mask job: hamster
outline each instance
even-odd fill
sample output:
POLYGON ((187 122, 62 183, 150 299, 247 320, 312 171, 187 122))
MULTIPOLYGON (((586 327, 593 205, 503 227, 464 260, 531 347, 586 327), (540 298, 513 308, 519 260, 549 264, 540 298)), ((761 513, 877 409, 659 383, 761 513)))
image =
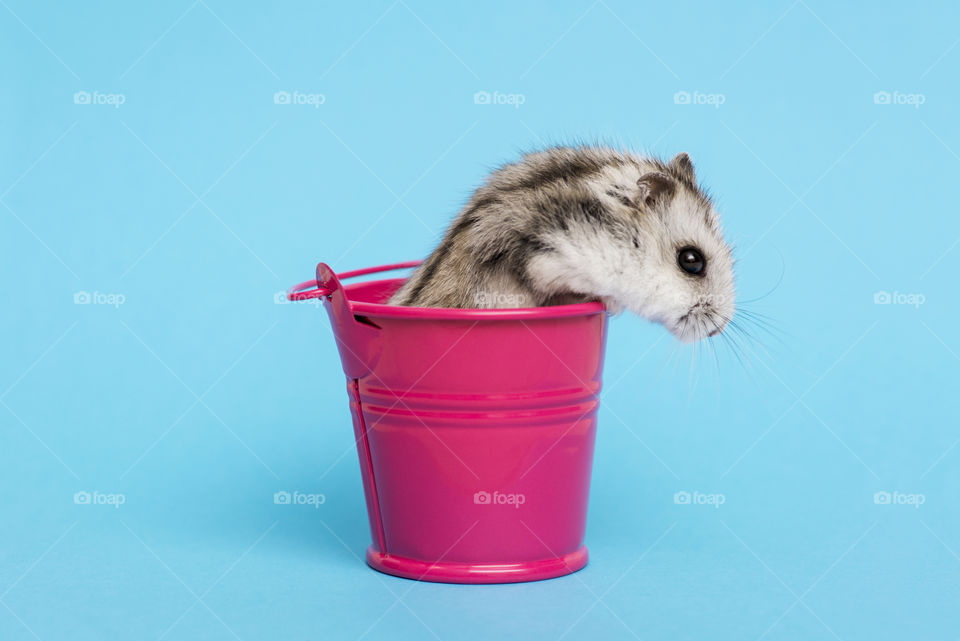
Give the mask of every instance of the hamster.
POLYGON ((555 147, 529 154, 494 171, 452 222, 438 247, 387 302, 391 305, 460 308, 514 308, 601 301, 612 314, 627 310, 666 327, 680 341, 689 343, 721 333, 736 312, 732 250, 723 238, 719 217, 710 196, 698 186, 692 162, 685 152, 668 161, 600 147, 555 147))

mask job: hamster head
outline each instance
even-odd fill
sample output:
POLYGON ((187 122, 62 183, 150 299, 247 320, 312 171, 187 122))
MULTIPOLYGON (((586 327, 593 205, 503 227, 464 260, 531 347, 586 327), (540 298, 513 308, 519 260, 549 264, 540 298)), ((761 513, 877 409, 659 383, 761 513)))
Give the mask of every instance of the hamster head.
POLYGON ((639 213, 631 226, 631 245, 624 249, 634 253, 633 268, 619 278, 619 287, 603 298, 613 312, 625 308, 648 319, 662 324, 682 342, 690 343, 722 332, 735 313, 735 294, 732 251, 723 238, 718 215, 711 200, 697 185, 693 166, 687 154, 681 153, 667 163, 657 163, 653 170, 642 174, 637 183, 638 192, 635 200, 639 213))

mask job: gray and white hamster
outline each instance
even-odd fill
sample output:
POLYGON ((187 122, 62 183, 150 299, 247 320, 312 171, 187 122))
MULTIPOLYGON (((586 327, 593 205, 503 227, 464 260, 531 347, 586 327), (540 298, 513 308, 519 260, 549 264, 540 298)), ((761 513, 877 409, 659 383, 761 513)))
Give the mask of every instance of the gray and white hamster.
POLYGON ((664 326, 683 342, 692 342, 721 333, 735 312, 733 260, 710 196, 698 186, 692 162, 685 152, 667 161, 601 147, 555 147, 529 154, 494 171, 452 222, 441 243, 388 302, 395 305, 460 308, 501 308, 542 306, 599 300, 613 313, 627 310, 664 326))

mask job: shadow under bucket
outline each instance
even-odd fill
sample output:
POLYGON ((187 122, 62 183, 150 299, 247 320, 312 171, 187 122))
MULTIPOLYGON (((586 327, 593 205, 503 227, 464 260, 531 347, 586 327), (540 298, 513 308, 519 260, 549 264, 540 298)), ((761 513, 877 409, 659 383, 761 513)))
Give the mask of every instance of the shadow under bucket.
POLYGON ((317 265, 316 278, 290 289, 289 300, 322 299, 332 325, 344 370, 373 542, 365 557, 374 570, 417 580, 465 583, 494 583, 539 580, 576 572, 588 563, 584 538, 608 314, 600 303, 499 310, 416 308, 383 304, 405 279, 393 278, 343 285, 341 280, 418 265, 414 262, 363 269, 337 275, 324 263, 317 265))

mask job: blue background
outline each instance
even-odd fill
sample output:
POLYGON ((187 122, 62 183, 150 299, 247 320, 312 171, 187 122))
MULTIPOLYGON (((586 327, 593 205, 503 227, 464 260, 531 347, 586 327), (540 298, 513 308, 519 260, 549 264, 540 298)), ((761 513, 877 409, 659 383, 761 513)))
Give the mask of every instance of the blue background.
POLYGON ((783 1, 733 6, 706 2, 479 3, 463 6, 405 0, 323 6, 298 1, 247 6, 221 1, 37 3, 3 0, 0 9, 0 56, 4 60, 0 126, 0 402, 0 639, 593 639, 957 639, 960 562, 957 289, 960 231, 954 180, 960 170, 958 10, 949 3, 783 1), (409 582, 372 572, 360 560, 369 536, 341 371, 325 314, 313 305, 278 304, 276 293, 311 276, 319 259, 341 270, 423 257, 485 173, 524 149, 574 140, 601 141, 666 155, 690 151, 702 180, 713 190, 738 257, 739 293, 751 309, 773 318, 772 335, 754 324, 738 356, 724 346, 679 349, 662 328, 628 316, 612 319, 587 537, 591 564, 579 574, 545 582, 504 586, 456 586, 409 582), (273 494, 282 490, 324 494, 322 507, 274 505, 273 494), (674 503, 675 492, 723 495, 720 507, 674 503), (83 492, 123 496, 120 507, 73 502, 83 492), (478 90, 510 96, 522 105, 474 103, 478 90), (301 104, 276 104, 279 90, 300 97, 301 104))

